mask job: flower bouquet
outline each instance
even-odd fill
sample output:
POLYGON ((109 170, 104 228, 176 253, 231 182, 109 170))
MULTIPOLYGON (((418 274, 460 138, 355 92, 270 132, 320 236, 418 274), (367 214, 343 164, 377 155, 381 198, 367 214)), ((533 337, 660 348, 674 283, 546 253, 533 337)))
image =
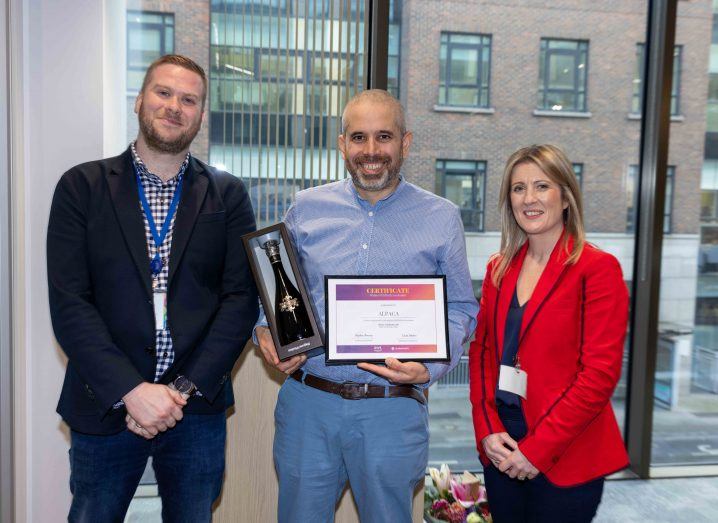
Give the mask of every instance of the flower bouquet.
POLYGON ((474 475, 466 471, 461 475, 452 475, 448 466, 444 463, 440 470, 429 468, 431 484, 425 486, 424 509, 424 518, 427 523, 492 523, 485 489, 480 480, 474 475))

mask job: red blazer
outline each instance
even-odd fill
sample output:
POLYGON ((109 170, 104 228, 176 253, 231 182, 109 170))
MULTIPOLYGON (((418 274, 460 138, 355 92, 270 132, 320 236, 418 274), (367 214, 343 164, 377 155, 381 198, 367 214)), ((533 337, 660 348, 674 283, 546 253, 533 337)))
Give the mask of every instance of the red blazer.
MULTIPOLYGON (((578 262, 571 265, 563 264, 568 255, 559 240, 523 313, 518 352, 521 368, 528 373, 527 397, 521 404, 529 432, 519 443, 520 450, 554 485, 574 486, 617 471, 628 466, 628 458, 611 405, 610 399, 619 379, 628 314, 628 295, 619 264, 615 257, 586 243, 578 262)), ((483 464, 489 464, 480 441, 487 435, 505 431, 497 412, 495 398, 507 313, 528 246, 528 241, 513 260, 498 289, 491 283, 491 273, 495 262, 489 261, 484 281, 476 337, 469 350, 470 390, 477 447, 483 464)))

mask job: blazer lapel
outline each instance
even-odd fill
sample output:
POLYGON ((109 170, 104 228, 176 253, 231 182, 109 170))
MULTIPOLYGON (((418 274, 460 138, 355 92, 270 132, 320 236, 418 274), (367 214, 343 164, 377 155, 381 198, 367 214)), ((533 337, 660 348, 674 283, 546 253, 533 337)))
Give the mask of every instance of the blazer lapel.
MULTIPOLYGON (((567 255, 562 236, 557 242, 552 252, 548 262, 542 273, 531 297, 527 303, 523 316, 519 345, 530 327, 537 313, 558 283, 568 266, 564 263, 568 256, 567 255)), ((569 237, 567 247, 569 253, 573 246, 573 239, 569 237)))
POLYGON ((182 196, 178 208, 173 230, 172 241, 169 263, 168 289, 180 262, 206 194, 208 185, 208 178, 201 174, 205 170, 197 160, 192 157, 184 176, 182 196))
POLYGON ((106 176, 114 209, 127 246, 136 265, 149 296, 152 294, 151 285, 151 276, 144 224, 129 148, 124 154, 119 157, 119 162, 110 170, 106 176))
POLYGON ((528 242, 525 242, 519 251, 515 256, 501 282, 498 295, 498 303, 495 318, 496 319, 494 336, 497 341, 497 348, 498 352, 497 356, 499 362, 503 351, 503 347, 505 327, 508 312, 521 268, 528 248, 528 242))

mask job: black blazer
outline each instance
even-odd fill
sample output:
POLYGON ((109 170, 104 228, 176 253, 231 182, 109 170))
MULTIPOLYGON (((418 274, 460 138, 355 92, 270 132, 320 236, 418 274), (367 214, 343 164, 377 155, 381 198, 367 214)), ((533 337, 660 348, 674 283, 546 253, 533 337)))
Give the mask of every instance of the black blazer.
MULTIPOLYGON (((119 156, 76 166, 63 175, 55 190, 48 227, 47 254, 50 310, 55 336, 69 360, 57 411, 73 430, 91 434, 114 434, 124 429, 125 408, 113 409, 113 405, 142 381, 153 382, 155 370, 155 334, 150 267, 143 218, 129 149, 119 156)), ((183 192, 175 220, 169 264, 167 307, 175 359, 161 381, 167 383, 180 373, 192 380, 205 397, 191 399, 185 409, 187 413, 221 413, 234 402, 229 373, 248 339, 258 315, 257 293, 240 236, 256 229, 251 203, 242 181, 192 158, 184 175, 183 192)))

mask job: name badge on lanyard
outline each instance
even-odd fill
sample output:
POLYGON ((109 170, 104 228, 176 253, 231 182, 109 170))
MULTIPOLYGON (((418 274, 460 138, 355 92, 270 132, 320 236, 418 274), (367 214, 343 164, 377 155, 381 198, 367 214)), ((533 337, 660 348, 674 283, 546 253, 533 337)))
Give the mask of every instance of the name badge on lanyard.
POLYGON ((506 365, 501 365, 500 370, 498 388, 500 390, 516 394, 526 400, 527 388, 527 373, 519 368, 506 365))
POLYGON ((155 330, 163 330, 167 328, 167 306, 166 300, 167 292, 156 292, 153 293, 153 298, 155 322, 155 330))
MULTIPOLYGON (((181 173, 163 225, 161 231, 158 232, 149 203, 142 185, 140 175, 136 165, 135 166, 135 171, 139 197, 153 238, 156 249, 155 255, 150 262, 150 268, 153 279, 153 287, 156 287, 160 273, 164 265, 163 261, 160 257, 159 251, 166 237, 181 197, 183 182, 181 173)), ((156 330, 163 330, 167 328, 167 292, 155 290, 153 293, 153 306, 156 330)))

